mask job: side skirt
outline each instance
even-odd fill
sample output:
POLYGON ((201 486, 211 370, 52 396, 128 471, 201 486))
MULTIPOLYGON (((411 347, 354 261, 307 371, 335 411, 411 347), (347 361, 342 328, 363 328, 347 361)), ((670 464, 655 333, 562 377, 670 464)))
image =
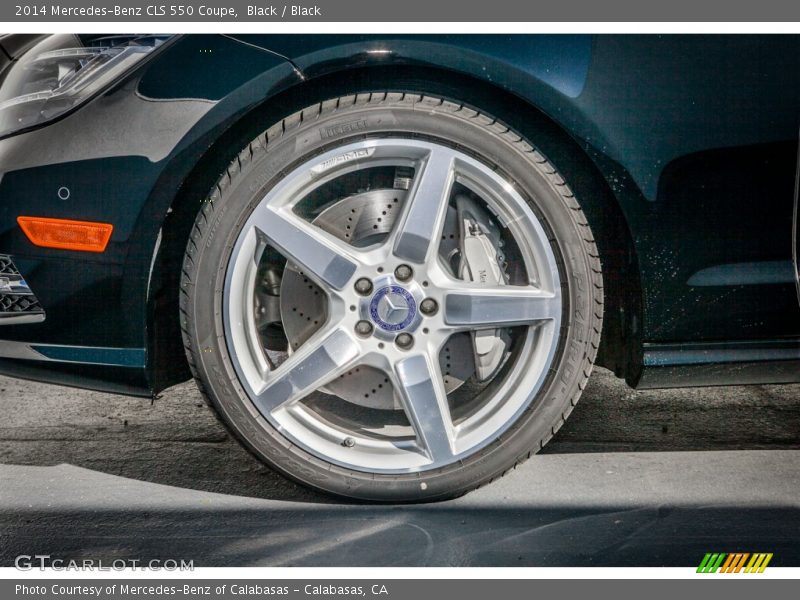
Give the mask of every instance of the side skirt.
POLYGON ((644 343, 643 368, 638 381, 628 383, 638 389, 735 385, 800 383, 800 339, 738 342, 720 342, 677 344, 644 343))

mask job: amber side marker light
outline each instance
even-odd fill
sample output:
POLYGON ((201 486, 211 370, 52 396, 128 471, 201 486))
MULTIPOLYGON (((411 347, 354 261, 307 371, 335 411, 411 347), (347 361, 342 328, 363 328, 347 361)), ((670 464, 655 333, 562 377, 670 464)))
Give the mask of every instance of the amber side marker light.
POLYGON ((18 216, 17 222, 29 240, 36 246, 59 249, 89 252, 104 252, 113 231, 113 225, 111 224, 38 217, 18 216))

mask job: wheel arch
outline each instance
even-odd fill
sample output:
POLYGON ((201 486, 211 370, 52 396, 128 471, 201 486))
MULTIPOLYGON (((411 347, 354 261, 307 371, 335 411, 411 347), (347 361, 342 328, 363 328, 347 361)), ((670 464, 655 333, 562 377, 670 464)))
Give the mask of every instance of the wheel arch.
MULTIPOLYGON (((208 145, 181 184, 161 229, 161 239, 153 261, 147 310, 148 338, 148 377, 155 393, 190 377, 181 335, 178 304, 180 272, 183 255, 200 205, 219 176, 245 145, 279 119, 317 101, 370 89, 401 91, 413 90, 456 99, 486 111, 530 139, 564 174, 587 215, 601 255, 605 292, 604 327, 597 362, 630 382, 637 381, 641 368, 641 342, 638 334, 641 321, 641 290, 635 247, 627 220, 609 182, 583 142, 560 123, 545 113, 534 99, 521 97, 494 83, 440 68, 420 65, 386 66, 375 65, 350 67, 309 78, 269 98, 245 113, 208 145)), ((552 97, 545 103, 552 105, 552 97)))

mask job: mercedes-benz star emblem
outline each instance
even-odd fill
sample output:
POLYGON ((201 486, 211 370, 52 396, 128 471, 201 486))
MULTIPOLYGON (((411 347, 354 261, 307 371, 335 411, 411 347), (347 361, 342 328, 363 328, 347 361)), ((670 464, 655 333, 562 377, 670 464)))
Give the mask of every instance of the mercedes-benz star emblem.
POLYGON ((416 314, 416 302, 410 293, 401 286, 391 285, 379 289, 375 294, 370 304, 370 314, 373 321, 382 329, 388 331, 399 331, 411 324, 416 314))

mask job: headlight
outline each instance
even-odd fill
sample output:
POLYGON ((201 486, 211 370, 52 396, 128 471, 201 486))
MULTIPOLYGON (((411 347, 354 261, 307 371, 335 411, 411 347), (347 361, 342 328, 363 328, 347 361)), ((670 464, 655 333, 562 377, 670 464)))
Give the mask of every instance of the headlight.
POLYGON ((50 36, 35 46, 10 68, 0 87, 0 137, 34 126, 39 125, 58 117, 73 109, 127 72, 167 40, 169 36, 113 36, 93 39, 88 45, 83 44, 77 36, 67 34, 50 36))

